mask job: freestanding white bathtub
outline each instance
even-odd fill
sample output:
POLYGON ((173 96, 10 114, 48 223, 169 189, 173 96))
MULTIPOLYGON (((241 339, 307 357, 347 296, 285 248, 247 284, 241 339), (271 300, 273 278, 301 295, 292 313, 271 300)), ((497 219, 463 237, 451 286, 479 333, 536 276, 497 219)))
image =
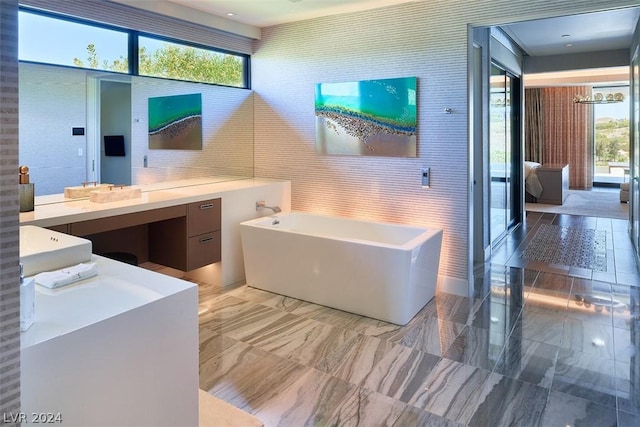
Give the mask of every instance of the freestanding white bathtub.
POLYGON ((436 288, 443 230, 395 224, 366 221, 298 212, 289 212, 242 222, 241 233, 247 285, 257 288, 404 326, 433 298, 436 288))

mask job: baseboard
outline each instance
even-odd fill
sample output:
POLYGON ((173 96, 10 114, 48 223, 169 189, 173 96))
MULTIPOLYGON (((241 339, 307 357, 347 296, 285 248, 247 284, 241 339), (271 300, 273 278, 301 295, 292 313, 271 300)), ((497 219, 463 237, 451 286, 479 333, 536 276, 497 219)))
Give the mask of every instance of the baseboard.
POLYGON ((453 294, 465 297, 471 297, 469 282, 468 280, 462 279, 441 275, 439 275, 438 280, 438 286, 437 288, 438 292, 441 292, 453 294))

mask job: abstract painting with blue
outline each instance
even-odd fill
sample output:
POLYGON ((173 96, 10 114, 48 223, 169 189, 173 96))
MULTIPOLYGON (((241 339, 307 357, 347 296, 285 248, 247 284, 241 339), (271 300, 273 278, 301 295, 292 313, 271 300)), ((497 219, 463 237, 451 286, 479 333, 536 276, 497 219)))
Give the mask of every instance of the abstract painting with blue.
POLYGON ((193 94, 148 98, 149 118, 149 149, 169 149, 202 150, 202 105, 201 94, 193 94))
POLYGON ((321 83, 316 85, 315 94, 316 138, 316 151, 323 154, 332 154, 378 156, 416 157, 417 106, 416 77, 381 79, 339 83, 321 83))

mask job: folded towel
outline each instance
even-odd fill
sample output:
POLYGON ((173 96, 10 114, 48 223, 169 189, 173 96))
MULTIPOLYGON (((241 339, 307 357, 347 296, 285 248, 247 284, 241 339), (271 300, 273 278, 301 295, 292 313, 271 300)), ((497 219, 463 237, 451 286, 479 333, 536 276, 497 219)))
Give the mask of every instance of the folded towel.
POLYGON ((35 282, 39 285, 52 289, 68 285, 77 281, 97 275, 97 263, 81 263, 75 266, 69 267, 54 271, 40 273, 34 276, 35 282))

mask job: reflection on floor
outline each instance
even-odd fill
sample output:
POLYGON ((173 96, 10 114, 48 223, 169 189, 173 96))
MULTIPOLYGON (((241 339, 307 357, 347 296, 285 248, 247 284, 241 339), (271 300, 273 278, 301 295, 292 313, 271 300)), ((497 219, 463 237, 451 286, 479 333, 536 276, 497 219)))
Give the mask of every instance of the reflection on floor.
MULTIPOLYGON (((462 425, 485 426, 639 426, 640 418, 640 285, 623 283, 635 275, 633 270, 625 274, 614 265, 611 281, 594 278, 596 271, 536 263, 523 268, 503 266, 510 257, 505 251, 502 264, 493 264, 478 272, 474 299, 440 293, 408 325, 401 327, 239 285, 224 289, 200 282, 200 388, 260 418, 268 426, 457 426, 462 425)), ((514 252, 526 240, 535 224, 544 223, 573 227, 588 224, 607 231, 616 245, 607 259, 618 263, 620 225, 597 220, 554 216, 535 218, 520 234, 520 242, 515 238, 508 243, 514 252)))

